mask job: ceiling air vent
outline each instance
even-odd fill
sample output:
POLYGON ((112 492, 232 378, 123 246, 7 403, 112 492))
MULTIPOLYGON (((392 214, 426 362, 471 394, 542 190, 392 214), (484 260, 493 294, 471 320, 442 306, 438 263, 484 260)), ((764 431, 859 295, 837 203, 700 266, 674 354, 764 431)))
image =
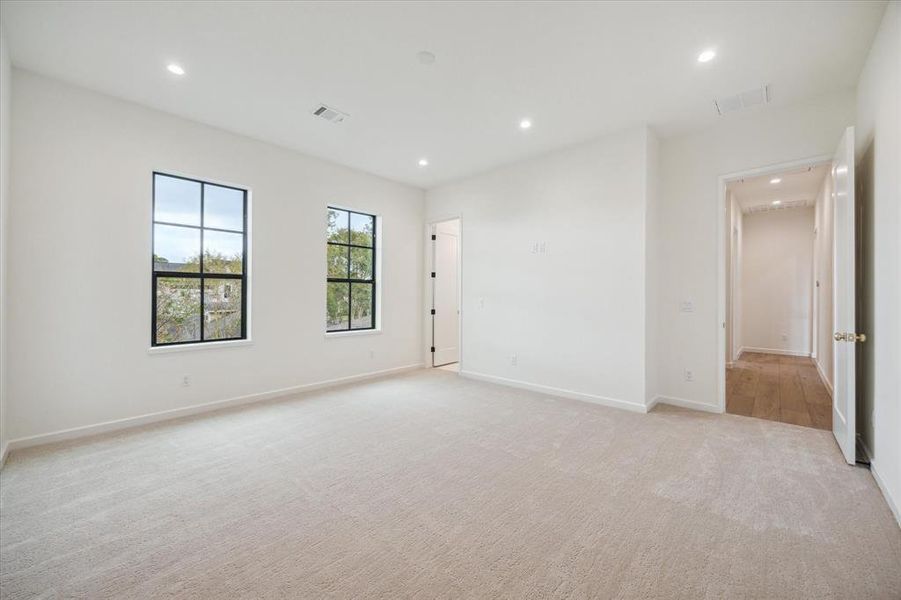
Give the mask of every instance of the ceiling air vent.
POLYGON ((782 201, 779 205, 774 205, 770 202, 754 205, 746 208, 742 211, 748 214, 797 208, 811 207, 814 206, 814 200, 810 199, 802 199, 798 200, 782 201))
POLYGON ((714 102, 717 112, 720 115, 745 109, 760 105, 764 105, 769 103, 771 99, 769 84, 730 96, 716 98, 714 102))
POLYGON ((338 110, 323 104, 319 104, 313 109, 312 114, 317 117, 333 123, 340 123, 349 118, 349 115, 338 110))

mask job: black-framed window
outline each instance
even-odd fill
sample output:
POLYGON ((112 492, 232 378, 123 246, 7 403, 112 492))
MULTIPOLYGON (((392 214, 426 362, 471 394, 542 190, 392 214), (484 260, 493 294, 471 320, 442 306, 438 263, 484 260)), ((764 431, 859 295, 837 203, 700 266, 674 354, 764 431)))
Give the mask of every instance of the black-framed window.
POLYGON ((376 322, 376 216, 351 210, 328 207, 327 230, 327 291, 326 332, 375 329, 376 322))
POLYGON ((152 184, 153 190, 152 324, 151 341, 153 346, 159 346, 246 339, 247 276, 246 271, 247 241, 247 190, 179 176, 154 172, 152 184))

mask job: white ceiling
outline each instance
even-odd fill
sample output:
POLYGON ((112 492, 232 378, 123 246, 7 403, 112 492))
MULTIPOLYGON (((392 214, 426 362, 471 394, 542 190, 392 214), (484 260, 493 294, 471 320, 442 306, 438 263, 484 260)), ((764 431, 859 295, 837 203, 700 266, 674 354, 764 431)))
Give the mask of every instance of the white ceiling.
POLYGON ((769 210, 808 206, 813 206, 829 167, 826 163, 815 166, 747 178, 728 183, 726 188, 731 191, 744 213, 769 210), (778 184, 770 183, 775 178, 782 179, 778 184), (779 205, 772 205, 773 201, 779 201, 779 205))
POLYGON ((399 181, 428 187, 646 121, 663 136, 711 125, 718 119, 713 108, 712 98, 770 83, 775 106, 854 86, 886 3, 882 2, 522 2, 69 2, 3 2, 0 14, 15 65, 202 122, 292 148, 399 181), (308 113, 320 101, 352 115, 340 126, 316 119, 308 113), (709 64, 697 63, 696 55, 709 46, 719 53, 709 64), (188 73, 180 79, 164 70, 171 60, 182 64, 188 73), (415 57, 421 49, 433 52, 438 60, 426 67, 415 57), (535 123, 531 130, 522 132, 516 124, 526 116, 535 123), (420 157, 429 157, 429 167, 416 166, 420 157))

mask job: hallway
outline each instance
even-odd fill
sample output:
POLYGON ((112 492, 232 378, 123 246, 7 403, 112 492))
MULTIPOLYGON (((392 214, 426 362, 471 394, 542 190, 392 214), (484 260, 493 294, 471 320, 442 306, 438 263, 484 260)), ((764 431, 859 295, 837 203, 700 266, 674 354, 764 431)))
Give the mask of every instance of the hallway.
POLYGON ((726 413, 755 417, 826 430, 832 430, 832 398, 820 379, 815 364, 810 358, 769 354, 744 352, 726 373, 726 413))

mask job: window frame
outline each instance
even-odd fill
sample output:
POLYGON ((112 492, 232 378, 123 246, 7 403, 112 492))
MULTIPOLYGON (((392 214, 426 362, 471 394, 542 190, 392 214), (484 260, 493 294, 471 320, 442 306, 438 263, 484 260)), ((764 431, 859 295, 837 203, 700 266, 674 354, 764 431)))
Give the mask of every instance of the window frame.
POLYGON ((344 335, 361 332, 378 332, 378 304, 377 300, 378 278, 378 242, 379 220, 378 215, 364 212, 359 210, 328 204, 326 211, 326 215, 332 210, 348 213, 348 243, 332 242, 327 235, 326 244, 326 302, 327 304, 328 283, 343 283, 348 284, 348 313, 347 328, 337 329, 329 329, 326 321, 326 335, 344 335), (371 314, 370 327, 352 327, 353 287, 354 283, 371 285, 371 314), (372 246, 366 246, 350 243, 351 235, 351 223, 353 214, 364 216, 372 219, 372 246), (352 248, 371 250, 372 254, 371 265, 371 279, 350 278, 351 260, 351 252, 352 248), (347 248, 347 260, 348 278, 343 278, 330 277, 328 271, 328 246, 342 246, 347 248))
POLYGON ((151 173, 151 338, 151 350, 182 348, 193 346, 206 346, 218 344, 228 345, 249 341, 249 255, 250 221, 249 216, 250 190, 246 187, 154 169, 151 173), (200 292, 200 320, 199 339, 164 343, 157 342, 157 287, 159 277, 170 278, 194 279, 199 282, 200 292), (206 279, 233 280, 241 284, 241 331, 239 337, 204 339, 205 319, 205 283, 206 279), (168 271, 160 271, 156 270, 155 251, 156 225, 171 226, 198 231, 200 236, 200 247, 198 272, 168 271), (156 220, 156 190, 157 176, 167 177, 200 184, 200 225, 189 225, 156 220), (242 256, 241 273, 204 273, 204 234, 206 230, 242 235, 242 256), (243 206, 242 223, 243 231, 204 226, 205 193, 207 185, 229 189, 241 192, 243 206))

